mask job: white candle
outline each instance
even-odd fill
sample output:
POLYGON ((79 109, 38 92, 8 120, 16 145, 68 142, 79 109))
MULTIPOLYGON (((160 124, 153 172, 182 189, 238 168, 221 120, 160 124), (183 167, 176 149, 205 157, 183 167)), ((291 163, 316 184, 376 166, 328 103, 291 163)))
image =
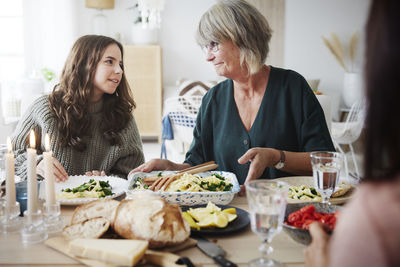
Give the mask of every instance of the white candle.
POLYGON ((54 174, 53 167, 52 152, 50 149, 50 139, 48 134, 46 134, 45 137, 45 148, 46 152, 43 152, 43 157, 45 169, 45 177, 46 199, 46 204, 48 205, 52 205, 56 204, 55 190, 54 183, 54 174))
POLYGON ((36 159, 36 150, 34 149, 35 145, 35 136, 33 130, 31 130, 30 135, 30 148, 27 149, 27 165, 28 187, 28 197, 27 206, 28 214, 31 214, 36 213, 37 209, 37 185, 36 164, 37 164, 36 159))
POLYGON ((8 211, 11 206, 15 205, 16 201, 15 180, 14 158, 14 155, 12 151, 12 147, 10 138, 8 137, 7 139, 8 153, 6 153, 5 158, 6 183, 6 203, 8 211))

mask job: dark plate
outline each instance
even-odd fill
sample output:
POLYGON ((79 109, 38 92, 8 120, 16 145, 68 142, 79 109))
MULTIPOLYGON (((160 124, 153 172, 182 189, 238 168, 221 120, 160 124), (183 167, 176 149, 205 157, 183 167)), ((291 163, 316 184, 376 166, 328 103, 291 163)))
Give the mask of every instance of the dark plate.
MULTIPOLYGON (((247 226, 248 226, 250 222, 249 213, 246 211, 242 209, 233 206, 225 205, 217 205, 220 209, 235 208, 236 210, 237 218, 233 221, 229 223, 227 227, 223 228, 207 228, 199 230, 193 229, 191 229, 191 234, 199 234, 204 235, 202 234, 215 235, 221 235, 236 232, 243 229, 247 226)), ((206 205, 196 205, 194 206, 183 206, 181 207, 182 211, 186 211, 190 208, 193 208, 206 207, 206 205)))

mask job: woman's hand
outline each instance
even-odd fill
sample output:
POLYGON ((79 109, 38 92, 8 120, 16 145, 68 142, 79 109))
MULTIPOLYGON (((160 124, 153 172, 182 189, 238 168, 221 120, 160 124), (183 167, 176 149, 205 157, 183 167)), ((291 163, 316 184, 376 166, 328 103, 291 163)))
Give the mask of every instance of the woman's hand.
MULTIPOLYGON (((68 179, 68 175, 64 168, 61 164, 56 158, 52 157, 53 167, 54 175, 56 182, 62 182, 68 179)), ((41 160, 37 167, 37 174, 38 174, 43 177, 45 177, 44 168, 45 170, 44 164, 44 160, 41 160)))
POLYGON ((310 233, 312 237, 312 241, 305 251, 305 258, 306 266, 311 267, 327 267, 329 264, 329 243, 330 237, 324 230, 321 224, 317 222, 310 224, 309 229, 310 233))
MULTIPOLYGON (((280 153, 278 150, 270 148, 251 148, 242 156, 238 160, 238 164, 244 164, 250 161, 250 167, 244 184, 246 184, 252 180, 254 180, 260 177, 264 171, 266 167, 271 167, 279 161, 280 157, 280 153)), ((244 195, 245 191, 245 187, 246 186, 242 185, 239 195, 244 195)))
POLYGON ((143 164, 132 170, 129 174, 136 172, 143 172, 160 171, 177 170, 181 170, 185 168, 191 167, 190 165, 186 163, 182 164, 177 164, 166 159, 153 159, 143 164))
POLYGON ((106 175, 105 171, 101 171, 101 172, 97 170, 92 170, 94 171, 88 171, 84 174, 87 176, 106 176, 106 175))

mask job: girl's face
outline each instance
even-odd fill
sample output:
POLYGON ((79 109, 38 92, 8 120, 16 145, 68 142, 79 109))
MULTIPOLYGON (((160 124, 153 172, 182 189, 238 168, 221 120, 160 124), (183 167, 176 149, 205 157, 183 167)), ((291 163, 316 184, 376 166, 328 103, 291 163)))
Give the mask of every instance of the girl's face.
POLYGON ((212 63, 214 67, 216 72, 219 76, 223 76, 228 78, 233 79, 241 73, 240 59, 240 55, 239 48, 231 41, 226 41, 218 44, 218 51, 214 52, 213 53, 211 49, 206 51, 206 60, 211 63, 212 63))
POLYGON ((95 102, 100 100, 104 93, 109 94, 113 94, 116 90, 121 80, 123 71, 122 68, 122 57, 121 52, 117 44, 111 44, 106 48, 100 61, 98 62, 93 80, 93 88, 90 99, 90 102, 95 102))

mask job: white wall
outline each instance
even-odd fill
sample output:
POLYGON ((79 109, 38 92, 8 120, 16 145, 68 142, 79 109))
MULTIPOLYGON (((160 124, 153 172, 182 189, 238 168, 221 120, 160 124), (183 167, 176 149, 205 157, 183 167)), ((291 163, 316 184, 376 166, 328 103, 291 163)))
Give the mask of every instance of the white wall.
MULTIPOLYGON (((26 34, 30 44, 27 48, 27 53, 33 56, 29 56, 27 64, 29 73, 34 69, 45 67, 53 69, 60 73, 70 48, 75 40, 80 36, 93 33, 92 28, 92 18, 98 11, 94 9, 85 8, 85 0, 61 0, 56 1, 50 0, 42 0, 34 5, 27 0, 25 6, 28 18, 36 17, 29 20, 26 34)), ((212 67, 205 62, 204 55, 196 43, 194 38, 196 27, 201 15, 217 1, 215 0, 167 0, 162 15, 162 25, 159 36, 159 42, 162 47, 163 61, 163 77, 165 85, 173 85, 178 79, 185 78, 199 80, 214 80, 218 79, 212 67)), ((108 24, 108 35, 115 38, 119 38, 122 43, 131 44, 131 33, 135 12, 129 8, 133 6, 134 1, 128 0, 115 0, 115 9, 101 11, 107 16, 108 24)))
POLYGON ((215 0, 166 0, 166 4, 163 16, 163 24, 161 34, 161 43, 163 50, 163 57, 164 69, 163 67, 164 84, 173 84, 177 79, 184 78, 195 80, 217 80, 218 76, 216 75, 213 67, 205 61, 205 55, 195 41, 195 33, 197 28, 197 24, 202 14, 217 1, 215 0))
MULTIPOLYGON (((356 31, 362 33, 369 6, 369 0, 286 0, 285 32, 284 49, 284 66, 297 71, 307 78, 321 78, 320 89, 326 93, 340 97, 341 86, 344 72, 324 45, 320 36, 329 36, 330 32, 336 32, 342 40, 348 40, 350 35, 356 31)), ((165 85, 173 85, 179 78, 186 78, 196 80, 214 80, 219 79, 210 65, 205 60, 202 52, 195 42, 194 36, 199 18, 217 0, 167 0, 162 15, 163 20, 159 38, 163 53, 163 77, 165 85)), ((50 67, 60 72, 68 52, 74 40, 82 35, 91 33, 91 18, 98 11, 86 8, 84 0, 38 0, 41 6, 36 14, 36 18, 40 18, 47 27, 37 28, 31 26, 44 45, 32 44, 40 52, 32 53, 33 57, 41 61, 40 67, 50 67)), ((109 35, 113 37, 120 36, 123 43, 127 44, 131 43, 131 29, 134 19, 134 11, 128 8, 133 6, 134 0, 115 0, 115 9, 102 11, 108 17, 109 35)), ((362 53, 360 49, 358 57, 358 69, 362 68, 362 53)), ((363 43, 362 35, 359 43, 363 43)))
POLYGON ((24 0, 24 36, 25 42, 26 68, 25 73, 29 74, 33 71, 38 71, 44 67, 50 68, 60 72, 70 49, 78 34, 77 30, 79 22, 76 15, 76 2, 69 0, 37 0, 33 1, 29 0, 24 0))
POLYGON ((360 33, 358 54, 357 55, 356 70, 361 71, 363 67, 363 56, 364 30, 365 24, 368 14, 370 0, 337 0, 333 1, 329 0, 286 0, 286 8, 284 60, 285 67, 295 70, 307 78, 312 79, 316 78, 321 80, 319 87, 323 92, 334 97, 334 111, 338 107, 341 95, 344 71, 323 43, 321 36, 330 37, 331 32, 337 33, 343 44, 347 46, 351 35, 356 31, 360 33))
MULTIPOLYGON (((196 43, 194 38, 197 24, 202 14, 217 1, 215 0, 165 0, 165 6, 162 15, 162 24, 159 36, 159 42, 162 47, 163 73, 164 84, 168 85, 175 84, 176 80, 183 78, 199 80, 215 80, 217 76, 212 68, 205 62, 204 55, 196 43)), ((134 1, 126 0, 115 0, 115 10, 103 10, 104 14, 107 16, 109 24, 108 32, 111 37, 117 37, 117 32, 121 37, 121 43, 130 44, 132 36, 131 31, 134 19, 135 11, 128 8, 133 6, 134 1)), ((79 34, 82 35, 91 33, 91 18, 97 11, 85 8, 84 4, 85 0, 80 0, 78 5, 79 13, 79 34)))

